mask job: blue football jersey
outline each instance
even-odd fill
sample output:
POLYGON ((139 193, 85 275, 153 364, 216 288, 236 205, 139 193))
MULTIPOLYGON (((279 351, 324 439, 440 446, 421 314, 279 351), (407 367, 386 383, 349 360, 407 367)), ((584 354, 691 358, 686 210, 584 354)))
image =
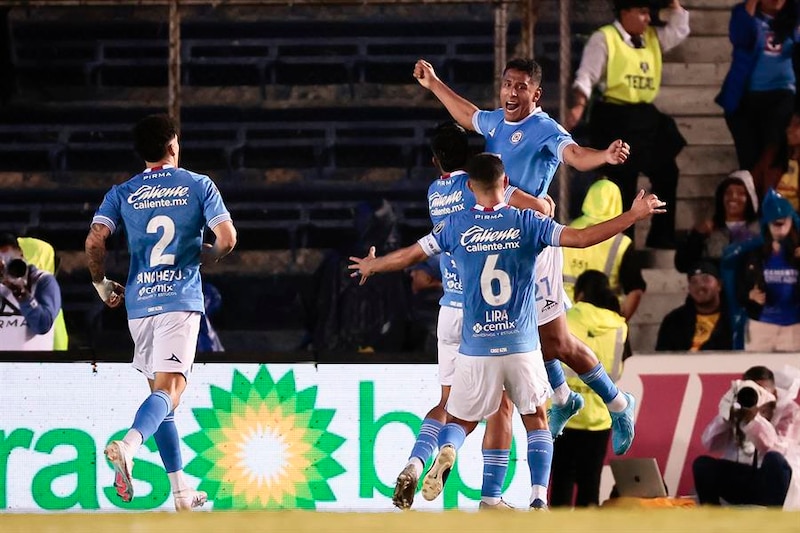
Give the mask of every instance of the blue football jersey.
POLYGON ((114 232, 118 226, 124 226, 130 253, 130 265, 125 297, 128 318, 132 319, 173 311, 192 311, 205 312, 199 268, 204 226, 213 228, 220 223, 231 219, 217 188, 210 178, 184 169, 166 166, 148 169, 122 184, 113 186, 105 196, 92 221, 107 226, 114 232))
MULTIPOLYGON (((451 215, 464 211, 476 203, 475 196, 467 185, 468 177, 466 172, 459 170, 441 176, 429 185, 428 196, 429 214, 433 227, 451 215)), ((450 254, 445 252, 440 255, 440 266, 443 294, 439 305, 459 308, 463 307, 462 286, 455 260, 450 254)), ((507 202, 516 187, 508 187, 505 192, 505 198, 507 202)))
POLYGON ((492 209, 478 206, 439 222, 432 232, 418 242, 429 256, 444 250, 450 252, 458 265, 463 281, 463 304, 464 314, 460 352, 467 355, 505 355, 536 350, 539 346, 534 290, 534 265, 536 256, 546 245, 558 246, 564 226, 533 210, 521 210, 501 204, 492 209))
POLYGON ((546 113, 538 109, 521 121, 514 123, 505 121, 502 108, 492 111, 478 111, 473 116, 473 126, 477 132, 485 137, 485 151, 498 155, 502 160, 511 184, 537 197, 541 197, 546 194, 559 164, 562 160, 563 149, 574 141, 569 133, 546 113))

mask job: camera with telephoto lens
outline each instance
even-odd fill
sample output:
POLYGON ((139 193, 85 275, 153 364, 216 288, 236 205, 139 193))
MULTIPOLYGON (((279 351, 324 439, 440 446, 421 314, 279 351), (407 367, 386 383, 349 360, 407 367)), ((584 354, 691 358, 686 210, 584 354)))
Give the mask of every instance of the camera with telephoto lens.
POLYGON ((9 261, 5 266, 4 275, 5 279, 11 282, 17 283, 28 275, 28 265, 23 259, 15 258, 9 261))
POLYGON ((735 402, 734 407, 737 409, 748 409, 756 407, 761 407, 776 400, 773 394, 754 381, 750 380, 738 380, 734 383, 735 395, 735 402))

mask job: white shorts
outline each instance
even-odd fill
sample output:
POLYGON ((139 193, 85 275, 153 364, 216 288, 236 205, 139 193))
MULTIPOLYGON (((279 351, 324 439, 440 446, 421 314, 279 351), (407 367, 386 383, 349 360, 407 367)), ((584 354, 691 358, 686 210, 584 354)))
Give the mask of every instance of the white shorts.
POLYGON ((565 293, 563 285, 563 253, 560 247, 547 246, 537 257, 535 263, 535 294, 537 310, 537 326, 541 327, 555 319, 565 312, 565 293))
POLYGON ((451 386, 452 384, 455 367, 461 341, 461 333, 463 318, 463 309, 446 306, 441 306, 439 312, 437 326, 437 343, 439 380, 441 385, 446 386, 451 386))
POLYGON ((450 394, 445 410, 455 417, 467 421, 479 421, 487 418, 499 409, 504 389, 518 410, 523 415, 535 413, 553 393, 548 381, 541 350, 500 356, 471 356, 459 354, 456 360, 456 367, 450 394))
POLYGON ((149 379, 154 379, 156 373, 182 373, 187 380, 195 358, 201 316, 199 312, 178 311, 162 313, 157 315, 129 320, 129 328, 135 345, 132 366, 143 373, 149 379))

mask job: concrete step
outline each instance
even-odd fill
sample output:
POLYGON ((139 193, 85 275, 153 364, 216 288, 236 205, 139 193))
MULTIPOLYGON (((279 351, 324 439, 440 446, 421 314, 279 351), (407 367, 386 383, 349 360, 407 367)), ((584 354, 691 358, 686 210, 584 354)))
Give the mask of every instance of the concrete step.
POLYGON ((714 99, 719 91, 719 86, 715 85, 709 86, 662 86, 655 102, 656 106, 663 112, 674 117, 679 116, 722 116, 722 108, 715 103, 714 99))
MULTIPOLYGON (((670 264, 669 267, 659 268, 648 268, 642 269, 642 273, 643 277, 647 283, 647 293, 654 294, 664 293, 669 294, 681 293, 685 294, 687 289, 687 279, 685 275, 679 272, 670 264)), ((667 254, 663 254, 659 261, 662 262, 664 257, 674 258, 672 251, 666 251, 658 250, 657 253, 666 252, 671 252, 667 254)))
POLYGON ((721 115, 714 117, 675 117, 678 125, 679 129, 689 145, 732 145, 733 141, 724 119, 721 115))
POLYGON ((709 218, 713 212, 713 197, 705 197, 701 198, 686 198, 677 200, 675 229, 679 231, 684 230, 689 230, 695 226, 699 220, 709 218))
POLYGON ((686 86, 691 85, 720 87, 730 67, 730 62, 718 63, 693 63, 669 62, 663 64, 662 73, 662 89, 671 85, 686 86))
POLYGON ((727 174, 700 175, 690 175, 682 173, 679 178, 677 193, 678 199, 707 198, 713 198, 716 188, 719 183, 727 174))
POLYGON ((678 156, 677 161, 682 177, 684 174, 705 175, 713 175, 722 174, 726 175, 738 167, 734 146, 733 147, 732 141, 723 145, 690 145, 685 147, 678 156))
POLYGON ((662 293, 652 293, 648 290, 643 296, 639 307, 631 320, 631 324, 661 324, 665 315, 677 307, 683 304, 686 297, 686 292, 662 293))
POLYGON ((692 10, 690 14, 690 27, 692 36, 723 36, 727 38, 729 33, 728 28, 730 17, 730 10, 709 10, 699 9, 697 10, 692 10))
POLYGON ((643 269, 648 270, 674 270, 674 260, 675 250, 657 250, 637 247, 640 262, 643 269))
POLYGON ((633 354, 653 352, 657 339, 659 324, 629 324, 629 337, 633 354))
POLYGON ((727 36, 692 36, 690 35, 684 43, 664 55, 664 62, 695 63, 728 63, 731 59, 732 46, 727 36))

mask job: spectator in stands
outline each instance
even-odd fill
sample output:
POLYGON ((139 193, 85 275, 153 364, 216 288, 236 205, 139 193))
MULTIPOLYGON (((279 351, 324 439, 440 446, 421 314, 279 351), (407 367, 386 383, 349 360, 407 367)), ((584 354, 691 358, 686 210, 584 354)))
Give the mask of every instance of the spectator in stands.
POLYGON ((200 323, 200 330, 198 335, 197 352, 221 352, 225 350, 217 333, 210 320, 211 315, 217 313, 221 307, 222 303, 221 295, 218 289, 211 283, 203 281, 202 288, 205 312, 202 317, 200 323))
POLYGON ((783 158, 783 151, 777 145, 765 148, 761 157, 753 172, 755 182, 759 195, 763 196, 769 188, 773 188, 789 201, 796 212, 800 206, 800 200, 798 196, 798 183, 800 179, 800 115, 794 113, 786 129, 786 154, 783 158))
MULTIPOLYGON (((601 398, 575 376, 567 378, 570 388, 584 397, 585 404, 582 410, 568 421, 563 433, 554 442, 551 490, 551 503, 552 507, 571 506, 579 507, 598 505, 601 474, 611 431, 611 418, 601 398)), ((578 276, 575 285, 575 305, 567 311, 566 316, 570 332, 588 345, 596 354, 611 378, 616 381, 622 374, 622 362, 627 354, 625 348, 628 329, 625 318, 621 316, 619 302, 604 273, 595 270, 587 270, 578 276)))
POLYGON ((684 304, 668 313, 660 325, 655 351, 690 351, 694 352, 704 350, 731 350, 733 342, 730 317, 727 306, 723 304, 722 287, 718 269, 713 262, 707 260, 696 263, 688 272, 688 296, 684 304))
POLYGON ((437 355, 437 327, 439 308, 439 301, 443 294, 442 279, 440 265, 440 255, 436 254, 425 261, 408 269, 408 274, 410 278, 411 297, 410 312, 410 330, 407 348, 413 351, 422 351, 433 356, 437 355))
POLYGON ((776 377, 770 369, 762 366, 748 368, 740 380, 736 380, 720 401, 719 413, 708 425, 702 435, 702 443, 709 452, 722 454, 722 459, 702 455, 693 461, 694 482, 699 502, 706 505, 720 505, 723 498, 729 504, 744 505, 782 506, 786 510, 800 510, 800 449, 800 406, 793 400, 797 393, 797 384, 792 386, 792 392, 777 388, 775 384, 776 377))
POLYGON ((723 108, 726 121, 734 140, 740 169, 753 170, 766 147, 776 147, 783 144, 783 133, 789 122, 794 106, 796 80, 792 62, 793 48, 798 36, 797 30, 798 16, 795 0, 746 0, 732 8, 729 30, 729 37, 733 47, 731 66, 715 101, 723 108))
POLYGON ((0 238, 0 330, 0 350, 41 351, 52 351, 54 347, 54 326, 55 319, 61 309, 61 297, 60 288, 54 275, 39 269, 26 261, 16 235, 2 234, 0 238))
MULTIPOLYGON (((55 251, 52 245, 42 240, 31 237, 18 237, 18 243, 27 262, 48 273, 55 275, 57 270, 57 261, 55 251)), ((53 351, 67 351, 69 341, 64 316, 63 309, 59 309, 53 328, 54 342, 53 351)))
POLYGON ((354 255, 366 255, 373 244, 380 256, 397 248, 399 240, 396 213, 391 203, 384 199, 379 199, 373 202, 361 202, 356 208, 354 214, 355 244, 340 250, 331 250, 322 261, 307 294, 311 348, 320 352, 360 351, 369 353, 377 351, 392 352, 402 351, 405 343, 409 314, 410 291, 407 278, 403 272, 394 272, 378 278, 375 284, 360 286, 351 279, 347 271, 348 257, 354 255))
MULTIPOLYGON (((673 119, 659 111, 653 104, 660 87, 662 72, 662 54, 680 44, 689 34, 689 15, 677 0, 671 0, 666 26, 655 28, 650 25, 650 0, 614 0, 616 20, 596 31, 586 44, 573 87, 574 101, 565 123, 568 129, 574 128, 584 115, 593 87, 601 87, 602 95, 592 106, 589 121, 590 144, 594 147, 604 147, 613 139, 624 138, 631 144, 631 154, 625 165, 607 166, 604 174, 621 188, 624 206, 630 205, 637 192, 637 181, 640 171, 649 176, 654 193, 669 205, 675 205, 678 170, 675 158, 686 143, 673 119)), ((653 219, 646 246, 658 248, 674 248, 674 207, 665 216, 653 219)))
MULTIPOLYGON (((631 239, 622 233, 597 245, 582 249, 564 248, 564 288, 570 298, 577 296, 573 291, 573 285, 580 274, 589 270, 601 271, 608 277, 611 288, 617 295, 625 295, 622 305, 622 315, 629 321, 635 312, 646 289, 646 284, 642 276, 640 265, 631 239)), ((569 226, 579 229, 594 225, 618 216, 623 212, 621 195, 618 185, 604 178, 595 182, 588 190, 583 203, 582 210, 583 214, 572 222, 569 226)))
POLYGON ((689 273, 691 267, 701 260, 710 260, 719 266, 725 247, 732 243, 745 241, 759 234, 760 228, 757 216, 758 202, 752 177, 748 171, 736 171, 732 173, 717 186, 715 194, 715 207, 711 219, 706 219, 696 225, 689 233, 685 241, 677 247, 674 260, 676 269, 683 273, 689 273))
POLYGON ((800 219, 790 203, 773 190, 769 190, 763 202, 761 212, 762 231, 760 236, 726 250, 725 267, 735 262, 739 266, 736 270, 742 273, 736 288, 737 300, 747 310, 748 318, 746 351, 800 351, 800 287, 797 282, 800 269, 800 233, 797 226, 800 219))

